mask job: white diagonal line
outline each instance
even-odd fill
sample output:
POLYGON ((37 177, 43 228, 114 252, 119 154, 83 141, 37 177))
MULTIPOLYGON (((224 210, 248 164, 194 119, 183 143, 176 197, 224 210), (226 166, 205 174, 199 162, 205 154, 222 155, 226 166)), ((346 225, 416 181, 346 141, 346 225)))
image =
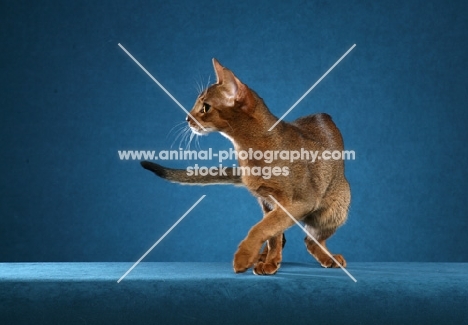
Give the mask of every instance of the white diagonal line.
POLYGON ((138 60, 137 60, 126 50, 124 46, 119 43, 118 42, 118 46, 136 63, 153 81, 171 98, 186 114, 190 116, 192 120, 196 122, 205 132, 207 130, 194 118, 172 94, 154 77, 140 64, 138 60))
POLYGON ((334 65, 314 84, 305 93, 283 114, 279 120, 275 122, 275 124, 267 131, 270 131, 281 121, 285 118, 287 114, 289 114, 291 110, 297 106, 317 85, 338 65, 354 48, 356 45, 355 43, 334 65))
POLYGON ((271 195, 270 194, 271 199, 275 201, 276 204, 296 223, 309 237, 310 238, 334 261, 354 282, 358 282, 357 281, 340 263, 330 254, 328 250, 324 247, 306 230, 289 212, 271 195))
POLYGON ((204 199, 206 195, 203 195, 197 202, 193 204, 191 208, 186 211, 183 216, 179 218, 176 223, 165 232, 161 238, 159 238, 157 242, 153 244, 150 249, 148 249, 138 261, 134 263, 132 267, 116 282, 119 283, 137 266, 154 248, 172 231, 189 213, 204 199))

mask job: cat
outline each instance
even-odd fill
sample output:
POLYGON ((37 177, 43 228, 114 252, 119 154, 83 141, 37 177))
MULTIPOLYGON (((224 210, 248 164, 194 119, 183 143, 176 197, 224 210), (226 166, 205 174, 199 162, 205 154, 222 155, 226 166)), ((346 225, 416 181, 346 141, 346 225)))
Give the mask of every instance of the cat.
MULTIPOLYGON (((317 160, 313 162, 301 159, 293 162, 279 159, 274 161, 274 165, 288 170, 287 176, 278 173, 268 178, 246 173, 240 176, 231 168, 226 168, 226 173, 215 176, 189 176, 186 170, 171 169, 148 161, 141 162, 143 167, 161 177, 173 182, 189 184, 228 184, 243 185, 258 199, 264 214, 263 219, 251 228, 246 237, 240 244, 234 256, 233 267, 236 273, 244 272, 251 267, 256 275, 271 275, 276 273, 280 267, 285 239, 283 232, 295 223, 275 201, 283 207, 297 220, 303 222, 307 231, 326 249, 325 241, 346 221, 351 198, 350 187, 344 173, 344 160, 317 160), (264 250, 260 252, 265 242, 264 250)), ((291 123, 280 120, 271 113, 262 99, 228 69, 223 66, 214 58, 213 63, 217 81, 202 92, 198 97, 186 120, 193 133, 202 135, 218 131, 232 142, 236 152, 252 149, 262 151, 298 151, 302 149, 321 152, 334 150, 343 151, 344 146, 341 133, 328 114, 320 113, 300 118, 291 123), (279 123, 269 132, 270 126, 279 123)), ((310 238, 306 236, 305 241, 306 249, 324 268, 346 266, 346 261, 341 254, 334 254, 335 261, 310 238)), ((264 167, 270 165, 263 160, 250 159, 238 159, 239 167, 264 167)))

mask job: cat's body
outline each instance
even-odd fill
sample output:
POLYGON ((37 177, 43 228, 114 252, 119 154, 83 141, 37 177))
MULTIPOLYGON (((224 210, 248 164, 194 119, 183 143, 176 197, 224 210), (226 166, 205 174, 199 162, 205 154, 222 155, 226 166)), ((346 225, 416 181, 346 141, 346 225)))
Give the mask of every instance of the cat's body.
MULTIPOLYGON (((229 168, 226 176, 189 177, 184 170, 173 170, 148 162, 143 162, 142 166, 169 180, 180 183, 213 184, 225 183, 242 184, 258 199, 264 213, 263 219, 251 228, 246 238, 241 242, 235 255, 233 265, 235 272, 243 272, 253 266, 255 274, 274 274, 280 266, 283 246, 285 241, 283 232, 295 223, 277 204, 271 197, 272 196, 297 220, 303 221, 307 230, 325 248, 325 241, 345 222, 350 201, 350 189, 344 174, 344 162, 340 160, 318 160, 314 162, 302 159, 293 161, 278 159, 268 163, 261 159, 239 159, 239 165, 243 167, 272 167, 287 168, 288 175, 280 174, 268 178, 250 175, 235 176, 229 168), (267 245, 259 256, 259 252, 265 241, 267 245)), ((260 97, 237 79, 232 72, 213 60, 218 81, 199 96, 187 120, 193 132, 201 134, 216 131, 220 132, 232 142, 236 152, 252 150, 264 152, 269 151, 312 151, 322 153, 326 150, 331 151, 343 151, 343 142, 340 132, 328 114, 317 114, 301 118, 291 123, 281 121, 269 132, 270 127, 278 121, 270 112, 260 97), (206 130, 205 132, 193 119, 197 120, 206 130)), ((306 237, 305 241, 307 249, 323 267, 339 267, 312 239, 306 237)), ((341 265, 346 266, 344 258, 340 255, 333 256, 341 265)))

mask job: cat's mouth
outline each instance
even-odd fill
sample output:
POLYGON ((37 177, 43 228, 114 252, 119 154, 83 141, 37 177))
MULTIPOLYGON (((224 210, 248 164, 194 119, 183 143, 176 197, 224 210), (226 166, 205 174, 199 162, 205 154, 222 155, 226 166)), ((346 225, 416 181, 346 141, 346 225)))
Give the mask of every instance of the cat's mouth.
POLYGON ((205 135, 209 133, 215 131, 211 128, 206 128, 202 129, 198 127, 190 126, 191 131, 195 134, 198 135, 205 135))

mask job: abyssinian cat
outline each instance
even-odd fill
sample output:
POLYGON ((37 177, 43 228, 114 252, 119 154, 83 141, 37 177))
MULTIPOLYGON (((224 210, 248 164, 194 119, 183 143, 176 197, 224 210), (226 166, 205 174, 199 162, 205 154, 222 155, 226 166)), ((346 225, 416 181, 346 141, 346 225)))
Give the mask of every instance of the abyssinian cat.
MULTIPOLYGON (((344 160, 300 160, 292 161, 279 159, 274 162, 275 166, 282 168, 287 167, 288 175, 277 173, 269 178, 245 173, 241 177, 234 173, 232 168, 227 168, 227 175, 188 176, 187 171, 167 168, 148 161, 142 162, 142 166, 159 176, 173 182, 192 184, 214 184, 229 183, 243 185, 257 198, 264 212, 263 219, 252 227, 234 255, 233 268, 236 273, 243 272, 252 267, 255 274, 260 275, 275 274, 280 267, 285 239, 283 232, 295 223, 272 198, 276 199, 295 219, 304 223, 306 229, 324 248, 326 240, 346 221, 350 199, 350 188, 344 174, 344 160), (259 252, 266 241, 262 254, 259 252)), ((252 150, 269 151, 299 151, 304 150, 321 152, 337 150, 342 151, 344 146, 341 134, 329 115, 320 113, 300 118, 291 123, 281 121, 270 132, 269 130, 278 120, 269 110, 262 99, 229 70, 213 59, 217 82, 206 89, 197 98, 194 106, 186 120, 194 134, 206 134, 210 132, 220 132, 232 142, 236 152, 252 150)), ((305 243, 308 252, 324 267, 340 267, 313 240, 306 236, 305 243)), ((264 167, 270 164, 262 160, 250 159, 238 159, 240 167, 264 167)), ((336 261, 345 267, 347 263, 341 254, 333 255, 336 261)))

